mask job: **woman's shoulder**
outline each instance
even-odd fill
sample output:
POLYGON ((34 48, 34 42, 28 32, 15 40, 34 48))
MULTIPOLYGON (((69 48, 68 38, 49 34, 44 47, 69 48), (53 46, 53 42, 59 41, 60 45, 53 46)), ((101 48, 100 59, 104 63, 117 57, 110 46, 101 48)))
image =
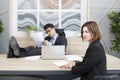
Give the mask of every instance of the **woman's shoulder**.
POLYGON ((92 42, 91 41, 90 46, 96 46, 96 47, 100 45, 102 45, 100 41, 101 40, 96 40, 92 42))
POLYGON ((94 42, 90 43, 89 47, 92 48, 99 49, 103 48, 103 46, 100 41, 101 40, 95 40, 97 41, 92 41, 94 42))

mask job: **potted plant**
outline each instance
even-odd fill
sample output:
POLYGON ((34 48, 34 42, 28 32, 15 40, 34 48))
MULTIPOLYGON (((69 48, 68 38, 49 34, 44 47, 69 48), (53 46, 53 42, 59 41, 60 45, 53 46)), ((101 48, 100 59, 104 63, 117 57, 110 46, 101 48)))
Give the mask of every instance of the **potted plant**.
POLYGON ((116 53, 119 53, 120 51, 120 12, 113 12, 115 11, 111 12, 108 16, 111 21, 110 25, 111 27, 110 28, 110 32, 114 33, 115 37, 112 41, 111 39, 112 44, 111 48, 110 46, 111 50, 112 50, 116 53))
POLYGON ((32 35, 35 31, 36 32, 40 31, 40 28, 35 26, 28 26, 30 27, 26 27, 25 29, 28 33, 29 37, 32 37, 32 35))
POLYGON ((4 25, 0 19, 0 35, 2 33, 4 29, 4 25))

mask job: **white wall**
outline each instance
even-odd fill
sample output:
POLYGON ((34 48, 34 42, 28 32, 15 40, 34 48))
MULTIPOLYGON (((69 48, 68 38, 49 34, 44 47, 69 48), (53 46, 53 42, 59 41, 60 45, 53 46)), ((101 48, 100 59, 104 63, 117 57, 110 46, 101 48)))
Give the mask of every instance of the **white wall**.
POLYGON ((0 5, 0 20, 2 20, 5 26, 5 30, 4 31, 0 36, 0 53, 7 53, 8 51, 8 38, 9 40, 8 36, 9 34, 8 27, 9 29, 8 24, 8 1, 10 0, 1 0, 0 5))
POLYGON ((113 11, 119 11, 120 13, 120 0, 89 0, 90 5, 88 6, 90 6, 89 13, 89 20, 93 20, 97 21, 97 22, 99 25, 99 27, 103 37, 102 40, 103 43, 105 48, 106 52, 113 55, 120 56, 120 54, 118 55, 119 54, 114 54, 110 49, 109 47, 111 46, 111 41, 113 38, 113 34, 109 32, 110 24, 109 26, 110 22, 110 21, 108 17, 108 14, 112 12, 113 11))

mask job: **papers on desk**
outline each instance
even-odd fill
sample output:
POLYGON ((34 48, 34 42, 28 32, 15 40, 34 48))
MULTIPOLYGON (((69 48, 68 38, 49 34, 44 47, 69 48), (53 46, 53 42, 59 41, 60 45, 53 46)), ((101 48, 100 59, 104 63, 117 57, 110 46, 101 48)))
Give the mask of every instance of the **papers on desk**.
POLYGON ((79 60, 77 61, 82 61, 83 60, 80 56, 76 55, 65 55, 65 56, 67 60, 66 62, 65 60, 61 61, 54 62, 52 63, 59 67, 66 64, 70 61, 79 60))
MULTIPOLYGON (((77 61, 82 61, 83 60, 80 56, 76 55, 65 55, 66 59, 67 60, 62 60, 53 62, 53 64, 54 64, 59 67, 66 64, 70 61, 79 60, 77 61)), ((38 55, 36 56, 31 56, 23 58, 26 60, 40 60, 41 58, 40 57, 42 56, 38 55)))
POLYGON ((39 60, 41 56, 40 55, 38 56, 32 56, 26 57, 23 59, 28 60, 39 60))
POLYGON ((64 56, 68 59, 67 60, 72 61, 79 60, 77 61, 82 61, 83 59, 83 58, 77 55, 66 55, 64 56))
POLYGON ((54 62, 52 63, 59 67, 68 63, 67 61, 56 61, 58 62, 54 62))

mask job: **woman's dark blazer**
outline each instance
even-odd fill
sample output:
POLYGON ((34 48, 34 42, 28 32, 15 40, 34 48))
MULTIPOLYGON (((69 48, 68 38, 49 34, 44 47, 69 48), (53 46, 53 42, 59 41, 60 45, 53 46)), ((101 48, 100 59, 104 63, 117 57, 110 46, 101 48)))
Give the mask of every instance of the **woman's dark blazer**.
POLYGON ((102 75, 106 75, 107 72, 106 67, 106 59, 105 52, 102 45, 99 40, 97 40, 91 43, 90 44, 87 50, 84 58, 82 62, 76 62, 76 65, 72 67, 72 71, 74 74, 78 74, 81 78, 81 80, 92 80, 95 76, 102 75))

